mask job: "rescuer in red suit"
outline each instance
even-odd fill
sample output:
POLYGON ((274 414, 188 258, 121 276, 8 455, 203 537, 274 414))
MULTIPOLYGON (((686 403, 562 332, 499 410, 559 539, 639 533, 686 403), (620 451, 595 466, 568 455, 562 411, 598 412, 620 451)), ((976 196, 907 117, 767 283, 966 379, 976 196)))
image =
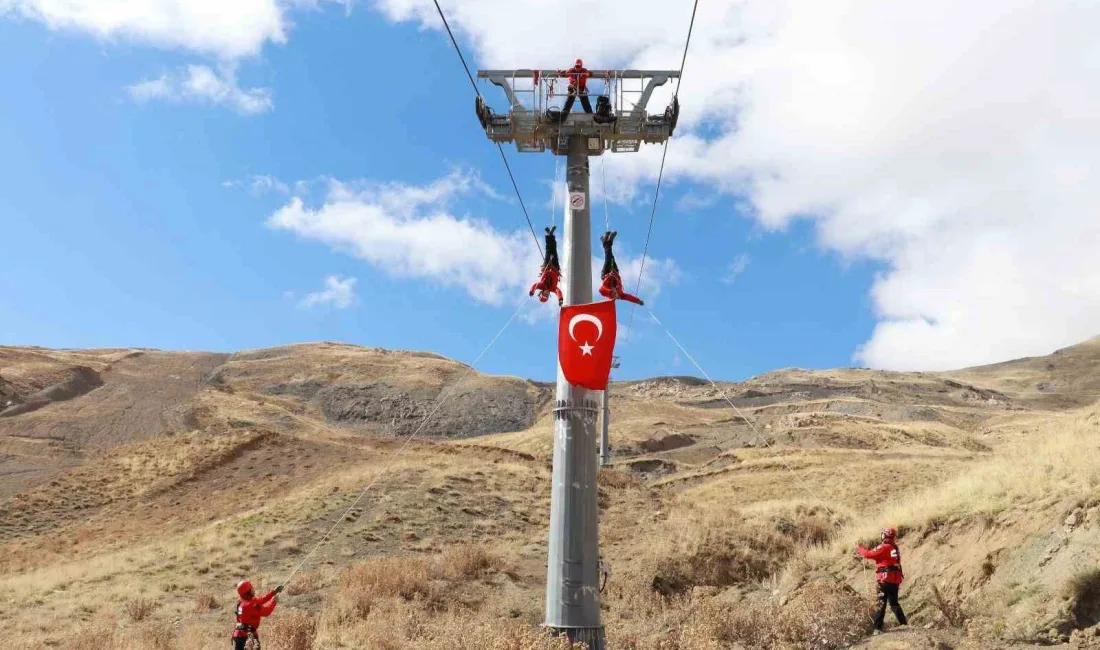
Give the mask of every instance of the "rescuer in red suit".
POLYGON ((856 550, 859 555, 876 563, 876 580, 878 587, 878 609, 874 618, 875 634, 880 634, 883 629, 887 605, 889 605, 900 625, 907 625, 907 618, 899 603, 899 589, 904 577, 902 569, 899 550, 896 542, 897 530, 888 526, 881 531, 881 544, 872 549, 867 549, 862 546, 857 546, 856 550))
POLYGON ((600 294, 612 300, 621 299, 640 305, 645 305, 641 299, 628 293, 624 290, 618 268, 616 264, 612 247, 617 231, 607 231, 600 239, 603 246, 605 259, 601 272, 602 285, 599 289, 600 294))
POLYGON ((262 597, 256 599, 251 582, 245 580, 238 583, 236 589, 240 599, 236 608, 236 624, 232 636, 234 650, 245 650, 249 636, 255 639, 254 649, 259 650, 260 646, 258 630, 262 619, 270 615, 277 605, 276 597, 283 589, 282 584, 262 597))
POLYGON ((532 285, 529 291, 530 297, 538 290, 540 302, 547 302, 550 293, 554 293, 558 298, 560 307, 563 303, 563 295, 558 285, 561 275, 555 235, 556 226, 545 228, 545 253, 544 262, 540 270, 540 276, 538 281, 532 285))
POLYGON ((559 71, 559 74, 568 76, 567 98, 562 108, 561 117, 563 121, 570 111, 578 96, 586 113, 594 113, 588 97, 587 80, 590 75, 589 70, 583 66, 582 59, 578 58, 571 69, 559 71))

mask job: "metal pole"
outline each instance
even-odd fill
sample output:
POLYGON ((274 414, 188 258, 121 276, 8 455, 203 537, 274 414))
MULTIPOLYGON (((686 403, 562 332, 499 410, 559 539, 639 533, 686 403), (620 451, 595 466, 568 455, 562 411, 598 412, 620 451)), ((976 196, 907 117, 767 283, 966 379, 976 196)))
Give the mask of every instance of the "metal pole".
MULTIPOLYGON (((572 386, 565 380, 559 365, 557 375, 552 486, 546 596, 546 627, 574 642, 586 642, 590 650, 605 650, 604 630, 600 618, 597 479, 598 470, 596 436, 597 403, 586 389, 572 386)), ((591 238, 587 138, 574 135, 569 138, 567 177, 568 193, 583 192, 584 209, 573 210, 567 198, 565 202, 563 264, 563 291, 565 305, 589 303, 592 299, 591 238)))
POLYGON ((609 403, 610 381, 607 387, 603 392, 602 397, 602 405, 600 457, 600 466, 609 466, 611 461, 609 446, 609 403))

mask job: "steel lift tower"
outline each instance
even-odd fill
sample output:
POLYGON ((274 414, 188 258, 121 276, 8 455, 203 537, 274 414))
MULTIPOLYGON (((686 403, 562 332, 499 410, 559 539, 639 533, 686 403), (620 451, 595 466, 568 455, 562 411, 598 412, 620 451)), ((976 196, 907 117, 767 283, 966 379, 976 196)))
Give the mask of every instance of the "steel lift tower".
MULTIPOLYGON (((561 284, 566 305, 592 303, 591 238, 588 158, 610 152, 637 152, 642 143, 664 143, 672 136, 680 110, 676 97, 662 113, 648 114, 647 105, 655 88, 679 76, 679 71, 625 70, 591 70, 588 82, 590 97, 596 97, 602 79, 604 100, 598 100, 595 115, 582 111, 579 101, 564 119, 550 107, 556 85, 560 97, 566 96, 566 71, 529 70, 479 70, 477 76, 503 89, 509 105, 506 113, 495 113, 479 94, 476 105, 477 116, 488 137, 496 143, 514 142, 519 152, 550 152, 567 157, 567 200, 565 204, 561 284), (612 111, 600 113, 601 104, 612 111)), ((546 597, 546 627, 570 640, 586 642, 591 650, 606 650, 600 611, 597 482, 599 440, 596 431, 600 403, 587 390, 567 383, 559 367, 557 373, 553 467, 546 597)))

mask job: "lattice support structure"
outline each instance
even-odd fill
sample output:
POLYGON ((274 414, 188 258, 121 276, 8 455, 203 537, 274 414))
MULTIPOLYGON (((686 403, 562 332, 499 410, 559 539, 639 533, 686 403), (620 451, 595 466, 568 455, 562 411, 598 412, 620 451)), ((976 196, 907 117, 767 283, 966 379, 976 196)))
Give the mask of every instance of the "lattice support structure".
POLYGON ((480 70, 477 75, 502 89, 509 105, 507 113, 496 113, 480 95, 476 101, 476 113, 489 138, 500 143, 513 142, 520 152, 541 152, 549 150, 558 155, 567 155, 569 137, 578 136, 586 139, 587 155, 601 155, 604 151, 637 152, 642 144, 662 143, 672 136, 679 115, 679 105, 675 99, 661 112, 650 114, 647 107, 655 89, 678 77, 678 71, 612 70, 592 70, 588 82, 590 99, 594 100, 601 95, 608 97, 613 120, 602 122, 600 116, 583 112, 576 105, 564 121, 558 122, 555 117, 554 97, 566 97, 566 76, 554 70, 480 70))
MULTIPOLYGON (((486 70, 477 74, 502 89, 510 107, 506 113, 495 113, 480 94, 476 101, 477 116, 489 139, 499 143, 514 142, 520 152, 549 152, 567 157, 567 199, 564 203, 562 266, 561 285, 566 306, 592 302, 591 233, 589 178, 589 157, 607 152, 637 152, 642 144, 665 143, 674 132, 680 109, 676 97, 662 112, 651 115, 646 110, 655 89, 680 75, 675 71, 590 70, 589 99, 605 96, 603 112, 586 113, 577 106, 563 119, 553 104, 554 90, 562 80, 559 96, 566 96, 565 74, 552 70, 486 70)), ((590 650, 607 650, 600 611, 597 476, 601 452, 606 463, 610 460, 607 436, 597 434, 597 424, 602 418, 605 433, 607 424, 606 393, 598 400, 586 389, 569 384, 558 367, 554 419, 555 430, 546 595, 546 626, 556 634, 587 643, 590 650)))

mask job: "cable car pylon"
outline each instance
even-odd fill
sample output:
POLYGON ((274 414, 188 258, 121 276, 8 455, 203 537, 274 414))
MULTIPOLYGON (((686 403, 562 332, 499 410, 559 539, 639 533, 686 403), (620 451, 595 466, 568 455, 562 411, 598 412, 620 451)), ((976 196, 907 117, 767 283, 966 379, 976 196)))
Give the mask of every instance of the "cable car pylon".
MULTIPOLYGON (((495 113, 479 92, 476 102, 476 114, 489 139, 498 144, 512 142, 521 153, 549 152, 566 157, 566 199, 564 203, 562 271, 561 282, 565 305, 592 303, 591 234, 589 157, 611 152, 637 152, 642 144, 664 144, 673 134, 680 110, 676 98, 661 113, 649 114, 646 108, 655 88, 681 76, 678 71, 636 70, 586 70, 592 82, 604 81, 604 93, 597 97, 595 112, 590 112, 584 85, 569 94, 581 96, 585 112, 571 113, 551 105, 553 84, 559 79, 570 79, 571 71, 518 69, 514 70, 479 70, 476 75, 502 88, 509 105, 506 113, 495 113)), ((607 650, 600 611, 597 476, 600 456, 610 457, 606 439, 606 395, 598 402, 587 389, 569 384, 558 367, 554 415, 555 428, 546 594, 546 627, 574 642, 585 642, 590 650, 607 650), (598 439, 596 430, 601 400, 604 405, 604 436, 598 439)))

